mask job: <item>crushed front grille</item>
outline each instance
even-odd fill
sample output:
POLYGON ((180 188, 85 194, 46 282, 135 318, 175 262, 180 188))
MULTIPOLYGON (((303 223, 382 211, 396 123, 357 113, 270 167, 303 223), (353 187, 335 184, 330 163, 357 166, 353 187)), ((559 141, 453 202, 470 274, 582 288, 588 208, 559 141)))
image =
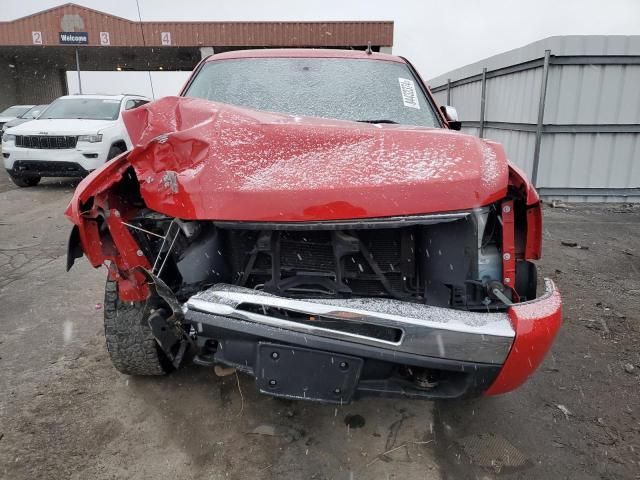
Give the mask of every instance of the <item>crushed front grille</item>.
POLYGON ((505 308, 505 304, 492 296, 491 285, 500 277, 501 257, 498 243, 501 233, 494 211, 487 208, 468 216, 430 223, 414 223, 409 216, 405 222, 391 222, 392 227, 381 227, 381 222, 369 220, 348 222, 347 227, 335 222, 292 224, 294 223, 191 222, 186 234, 180 228, 176 242, 162 240, 173 222, 168 216, 161 219, 162 226, 159 230, 157 214, 147 214, 131 221, 140 224, 141 229, 135 231, 143 250, 160 265, 166 264, 160 277, 174 290, 181 301, 203 288, 219 282, 261 291, 281 297, 315 299, 386 298, 435 306, 485 311, 505 308), (475 216, 491 227, 483 235, 475 216), (172 253, 167 258, 166 249, 173 244, 172 253), (145 231, 159 232, 146 236, 145 231))
POLYGON ((416 234, 414 228, 398 228, 354 231, 268 231, 233 230, 229 232, 227 248, 236 285, 256 288, 282 295, 305 297, 322 296, 360 296, 408 299, 418 296, 418 271, 416 267, 416 234))

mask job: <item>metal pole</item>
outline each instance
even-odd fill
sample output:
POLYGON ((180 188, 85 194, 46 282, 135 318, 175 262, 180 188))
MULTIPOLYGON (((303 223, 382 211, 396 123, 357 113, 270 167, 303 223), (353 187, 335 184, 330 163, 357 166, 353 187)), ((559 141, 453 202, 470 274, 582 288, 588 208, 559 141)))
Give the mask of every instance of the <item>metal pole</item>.
POLYGON ((450 78, 448 79, 447 80, 446 99, 446 105, 451 105, 451 80, 450 78))
POLYGON ((479 137, 482 138, 484 137, 485 111, 486 97, 486 74, 487 70, 486 67, 482 69, 481 92, 480 118, 479 137))
MULTIPOLYGON (((155 94, 152 77, 150 69, 150 63, 149 59, 153 56, 153 47, 151 50, 151 55, 147 55, 147 71, 150 84, 151 93, 152 95, 152 99, 155 100, 155 94)), ((147 47, 146 46, 146 41, 144 33, 144 29, 142 23, 141 13, 140 9, 139 0, 136 0, 136 3, 139 21, 140 29, 142 40, 143 46, 147 47)))
POLYGON ((81 76, 80 69, 80 65, 78 48, 75 49, 76 63, 76 67, 78 80, 79 92, 81 94, 83 93, 82 90, 81 76))
POLYGON ((532 175, 531 177, 533 186, 537 188, 541 143, 544 126, 544 115, 549 67, 551 50, 545 50, 543 69, 540 91, 540 95, 536 131, 535 145, 533 159, 532 175))

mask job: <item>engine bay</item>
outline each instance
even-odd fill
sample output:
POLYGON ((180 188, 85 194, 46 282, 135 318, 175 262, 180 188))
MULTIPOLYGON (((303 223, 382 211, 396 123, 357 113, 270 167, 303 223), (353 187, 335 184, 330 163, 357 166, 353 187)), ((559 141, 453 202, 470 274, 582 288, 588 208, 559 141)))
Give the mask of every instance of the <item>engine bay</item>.
MULTIPOLYGON (((144 209, 127 224, 147 258, 154 259, 152 272, 168 284, 182 302, 193 294, 218 282, 253 289, 289 298, 387 298, 416 303, 467 310, 500 310, 513 300, 511 290, 502 285, 501 224, 496 205, 466 212, 364 221, 355 226, 347 222, 279 223, 190 222, 169 218, 144 209)), ((521 300, 535 297, 535 267, 530 262, 517 262, 516 289, 521 300)))

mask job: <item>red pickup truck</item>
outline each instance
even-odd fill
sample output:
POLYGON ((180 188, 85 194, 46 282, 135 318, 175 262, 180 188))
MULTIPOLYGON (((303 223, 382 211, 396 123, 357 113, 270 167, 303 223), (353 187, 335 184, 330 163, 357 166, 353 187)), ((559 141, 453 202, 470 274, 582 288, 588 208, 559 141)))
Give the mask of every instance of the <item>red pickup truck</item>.
POLYGON ((167 374, 187 359, 201 365, 224 365, 253 376, 261 393, 282 397, 343 404, 366 394, 435 398, 504 393, 520 386, 542 361, 561 323, 561 298, 551 279, 538 286, 535 264, 541 253, 541 209, 538 195, 520 170, 510 165, 500 144, 457 132, 461 126, 453 107, 438 106, 413 66, 401 57, 361 51, 295 49, 239 51, 213 55, 200 63, 178 97, 167 97, 125 113, 124 120, 134 147, 92 173, 80 183, 66 212, 74 225, 69 242, 68 269, 83 253, 94 267, 106 266, 105 329, 107 346, 116 369, 130 375, 167 374))

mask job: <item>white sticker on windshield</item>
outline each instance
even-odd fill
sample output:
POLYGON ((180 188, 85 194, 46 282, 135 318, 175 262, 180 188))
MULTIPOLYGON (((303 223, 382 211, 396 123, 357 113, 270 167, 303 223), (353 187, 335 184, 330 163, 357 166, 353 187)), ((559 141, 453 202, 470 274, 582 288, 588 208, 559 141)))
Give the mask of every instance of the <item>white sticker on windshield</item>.
POLYGON ((420 109, 420 107, 414 82, 411 80, 402 78, 398 78, 400 86, 403 102, 405 107, 420 109))

